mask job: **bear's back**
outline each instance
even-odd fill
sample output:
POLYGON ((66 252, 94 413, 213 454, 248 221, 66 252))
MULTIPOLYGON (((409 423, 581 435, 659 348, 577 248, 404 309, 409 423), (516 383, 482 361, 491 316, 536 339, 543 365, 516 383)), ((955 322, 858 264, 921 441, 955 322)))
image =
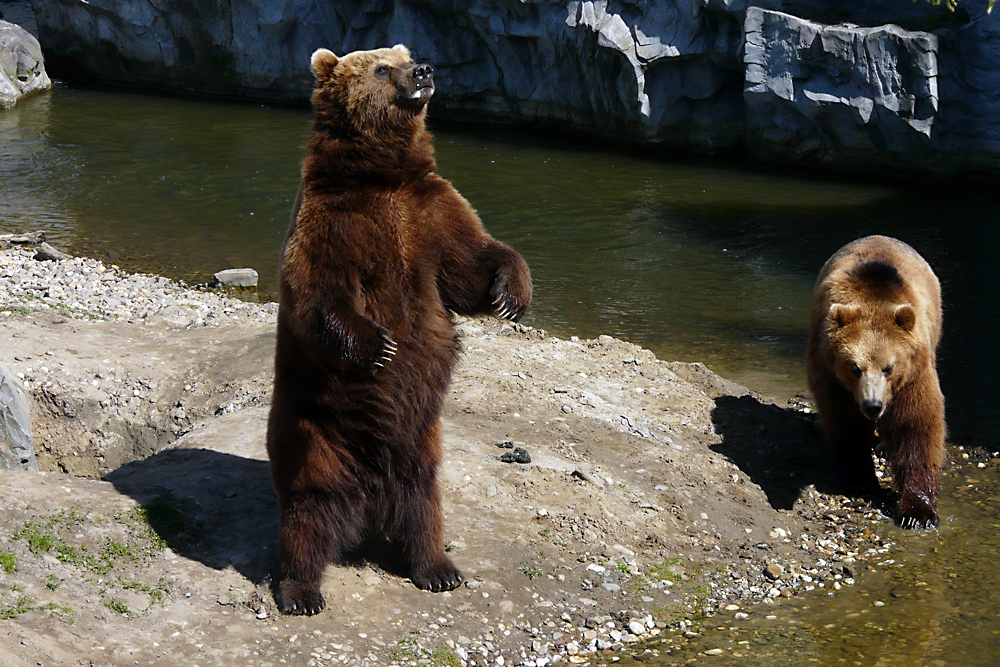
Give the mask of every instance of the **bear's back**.
POLYGON ((940 338, 942 314, 940 282, 931 267, 917 251, 905 242, 886 236, 874 235, 855 240, 842 247, 826 262, 817 278, 813 311, 825 313, 833 303, 856 303, 869 307, 878 305, 907 304, 913 307, 918 315, 918 321, 931 348, 936 348, 940 338))

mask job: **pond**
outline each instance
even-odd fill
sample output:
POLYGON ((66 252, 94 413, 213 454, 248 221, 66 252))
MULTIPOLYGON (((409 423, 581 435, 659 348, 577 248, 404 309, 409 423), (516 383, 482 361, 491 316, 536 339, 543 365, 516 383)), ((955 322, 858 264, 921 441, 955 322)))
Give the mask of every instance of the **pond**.
MULTIPOLYGON (((941 183, 906 185, 781 174, 749 166, 712 165, 596 148, 512 130, 437 130, 436 147, 439 170, 475 205, 491 234, 517 248, 532 266, 536 297, 523 323, 564 337, 609 334, 649 347, 661 358, 700 362, 754 389, 784 399, 803 392, 805 332, 813 282, 820 265, 841 245, 863 234, 889 234, 909 242, 927 258, 943 282, 946 328, 939 361, 953 446, 1000 450, 1000 421, 992 402, 1000 393, 1000 356, 992 343, 998 338, 996 248, 1000 240, 994 196, 941 183)), ((44 229, 55 246, 136 270, 202 283, 222 268, 250 266, 260 272, 259 298, 275 297, 278 260, 311 120, 307 109, 275 108, 81 88, 58 83, 53 93, 33 97, 0 115, 0 232, 44 229)), ((959 495, 964 468, 947 479, 941 533, 899 536, 909 566, 864 577, 857 588, 836 600, 802 604, 801 624, 759 628, 769 645, 783 642, 794 656, 798 639, 850 613, 858 613, 855 634, 879 636, 883 625, 902 635, 935 626, 943 662, 962 642, 953 625, 963 621, 967 632, 994 618, 1000 582, 995 568, 970 569, 996 551, 998 486, 992 466, 959 495), (882 607, 878 614, 894 613, 895 621, 877 620, 867 598, 901 586, 912 593, 882 607), (959 609, 945 621, 924 619, 939 609, 959 609), (973 514, 964 513, 967 498, 975 498, 973 514)), ((830 637, 831 651, 844 650, 847 634, 839 630, 830 637)), ((971 654, 964 664, 993 664, 971 654)))

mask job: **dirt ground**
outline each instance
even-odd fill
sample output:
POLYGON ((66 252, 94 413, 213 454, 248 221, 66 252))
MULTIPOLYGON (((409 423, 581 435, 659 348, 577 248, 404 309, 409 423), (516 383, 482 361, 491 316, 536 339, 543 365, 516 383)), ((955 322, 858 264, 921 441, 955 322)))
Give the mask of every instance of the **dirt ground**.
POLYGON ((816 586, 848 584, 867 550, 881 546, 865 523, 884 519, 837 495, 809 411, 775 404, 697 365, 658 361, 648 350, 612 338, 561 340, 536 330, 489 320, 460 320, 464 351, 445 406, 445 460, 440 470, 447 546, 469 583, 447 594, 419 592, 376 545, 350 565, 330 565, 323 583, 328 610, 312 618, 277 616, 270 586, 276 558, 277 511, 264 450, 273 348, 273 324, 253 322, 185 329, 160 320, 145 324, 83 320, 47 310, 0 317, 0 362, 23 379, 33 400, 36 454, 41 472, 0 472, 0 665, 320 665, 601 663, 647 650, 640 641, 684 630, 706 613, 753 614, 757 608, 816 586), (514 446, 527 450, 531 463, 505 462, 514 446))

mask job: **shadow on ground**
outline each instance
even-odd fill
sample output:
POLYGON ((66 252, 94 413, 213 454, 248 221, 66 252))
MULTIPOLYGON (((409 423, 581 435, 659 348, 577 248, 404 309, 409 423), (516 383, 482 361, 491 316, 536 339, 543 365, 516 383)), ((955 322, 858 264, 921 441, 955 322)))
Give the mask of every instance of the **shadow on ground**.
MULTIPOLYGON (((710 448, 724 455, 750 477, 765 493, 773 509, 791 509, 803 490, 811 485, 824 494, 858 496, 857 490, 847 484, 815 421, 815 416, 761 401, 751 395, 738 396, 721 396, 716 398, 712 416, 716 431, 722 436, 722 442, 710 448)), ((869 500, 883 501, 869 496, 869 500)))
POLYGON ((129 463, 109 473, 105 479, 113 484, 118 491, 133 498, 145 508, 150 525, 172 550, 180 555, 218 570, 231 566, 255 584, 265 582, 275 566, 278 528, 278 511, 267 461, 252 459, 206 449, 166 449, 147 458, 129 463))
MULTIPOLYGON (((170 548, 179 555, 218 570, 231 566, 255 585, 277 583, 278 504, 273 489, 268 462, 207 449, 176 448, 164 450, 145 459, 129 463, 108 474, 105 479, 120 492, 131 497, 144 507, 151 527, 170 548)), ((385 541, 375 536, 359 550, 346 555, 342 564, 357 567, 369 562, 392 574, 404 577, 408 576, 405 566, 385 541)))

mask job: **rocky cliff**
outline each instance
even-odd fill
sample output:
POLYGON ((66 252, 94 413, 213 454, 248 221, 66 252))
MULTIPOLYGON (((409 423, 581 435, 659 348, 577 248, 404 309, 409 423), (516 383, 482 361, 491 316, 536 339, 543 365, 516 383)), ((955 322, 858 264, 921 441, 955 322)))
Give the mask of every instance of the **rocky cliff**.
POLYGON ((433 111, 435 117, 549 127, 634 143, 714 153, 742 147, 762 158, 911 169, 995 171, 1000 164, 1000 17, 986 13, 986 0, 966 1, 956 13, 924 3, 893 2, 843 3, 768 0, 754 5, 736 0, 599 1, 517 0, 454 2, 423 0, 354 0, 334 3, 321 0, 218 0, 209 4, 184 0, 33 0, 40 35, 51 69, 64 76, 76 74, 116 83, 284 102, 304 102, 310 92, 309 54, 320 45, 341 52, 403 42, 421 59, 435 65, 439 87, 433 111))

